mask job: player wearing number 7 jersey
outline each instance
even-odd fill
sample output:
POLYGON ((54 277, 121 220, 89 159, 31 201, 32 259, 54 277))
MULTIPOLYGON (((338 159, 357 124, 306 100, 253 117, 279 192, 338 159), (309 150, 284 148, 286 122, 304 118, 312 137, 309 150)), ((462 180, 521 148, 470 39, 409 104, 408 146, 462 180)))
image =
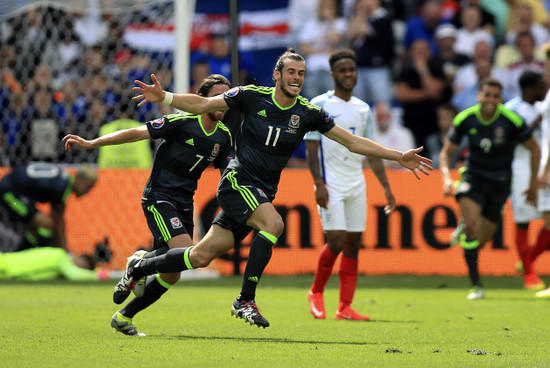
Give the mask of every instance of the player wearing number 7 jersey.
POLYGON ((221 96, 206 98, 190 94, 174 94, 164 91, 153 74, 153 86, 139 81, 134 82, 139 85, 133 89, 140 93, 132 99, 141 100, 138 107, 147 102, 163 102, 181 110, 201 113, 223 109, 239 109, 245 116, 236 137, 235 157, 231 160, 219 184, 217 197, 222 210, 206 235, 196 246, 185 249, 173 249, 159 257, 143 259, 136 256, 128 263, 126 273, 121 282, 126 279, 129 286, 143 276, 157 272, 172 272, 207 266, 214 259, 231 249, 254 229, 258 231, 252 242, 241 291, 231 308, 232 314, 258 327, 266 327, 270 324, 260 313, 254 300, 258 282, 271 257, 273 246, 283 231, 284 225, 281 217, 271 203, 275 196, 281 173, 291 155, 308 131, 317 131, 345 146, 351 151, 364 155, 394 160, 411 170, 419 177, 417 171, 428 174, 431 169, 430 160, 418 155, 422 148, 403 153, 380 145, 368 139, 355 136, 335 124, 328 114, 299 95, 303 85, 306 69, 305 60, 291 48, 279 57, 273 72, 274 87, 259 87, 253 86, 237 87, 227 91, 221 96))
MULTIPOLYGON (((76 135, 68 135, 63 139, 66 149, 70 149, 75 145, 82 148, 94 148, 152 138, 161 138, 162 142, 156 151, 151 174, 142 195, 142 207, 149 227, 154 238, 154 251, 147 254, 143 250, 139 253, 143 258, 165 253, 169 248, 188 247, 192 245, 193 225, 193 196, 202 173, 211 163, 221 170, 226 168, 232 144, 231 134, 226 126, 220 121, 224 116, 225 110, 219 109, 200 115, 185 113, 172 114, 147 122, 144 126, 119 131, 88 141, 76 135)), ((179 272, 167 271, 148 278, 142 295, 134 298, 121 310, 112 317, 111 326, 116 330, 129 335, 140 335, 132 324, 132 318, 140 311, 146 308, 160 298, 181 277, 179 272)), ((224 76, 214 74, 204 79, 197 93, 205 97, 218 95, 229 89, 230 83, 224 76)), ((132 289, 119 284, 115 285, 114 302, 120 304, 125 301, 132 289)))

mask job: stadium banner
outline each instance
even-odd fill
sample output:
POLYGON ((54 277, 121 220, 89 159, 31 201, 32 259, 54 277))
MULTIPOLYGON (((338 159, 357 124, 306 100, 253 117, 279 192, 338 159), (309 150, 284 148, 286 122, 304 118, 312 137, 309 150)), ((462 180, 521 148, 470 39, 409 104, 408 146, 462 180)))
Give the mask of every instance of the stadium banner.
MULTIPOLYGON (((458 207, 453 197, 443 197, 440 172, 436 170, 419 181, 408 171, 389 170, 387 174, 399 207, 392 215, 386 216, 383 211, 386 201, 380 186, 371 170, 366 170, 368 209, 367 228, 363 236, 364 249, 359 252, 359 273, 371 275, 404 274, 423 275, 466 275, 467 271, 461 246, 448 247, 449 236, 458 222, 458 207)), ((152 239, 141 208, 140 198, 150 171, 134 169, 101 169, 96 187, 87 195, 80 198, 70 196, 67 203, 66 224, 69 247, 73 253, 91 253, 97 243, 107 238, 114 257, 107 267, 117 270, 124 269, 126 257, 138 249, 151 247, 152 239)), ((285 221, 285 230, 274 249, 272 258, 264 274, 279 275, 310 274, 314 272, 320 250, 324 243, 324 237, 314 195, 312 179, 308 170, 288 168, 283 171, 277 197, 273 203, 285 221)), ((480 254, 480 272, 485 275, 516 275, 514 265, 518 258, 514 243, 514 227, 511 209, 508 202, 504 208, 503 225, 493 242, 486 245, 480 254)), ((195 199, 195 213, 196 223, 194 237, 196 241, 202 236, 219 210, 216 198, 216 190, 220 175, 218 170, 207 169, 200 180, 195 199)), ((213 262, 213 267, 224 275, 243 273, 252 235, 234 250, 213 262)), ((535 265, 540 274, 550 274, 550 257, 542 256, 535 265)), ((534 243, 542 221, 535 221, 530 228, 530 245, 534 243)), ((333 269, 336 274, 338 262, 333 269)))

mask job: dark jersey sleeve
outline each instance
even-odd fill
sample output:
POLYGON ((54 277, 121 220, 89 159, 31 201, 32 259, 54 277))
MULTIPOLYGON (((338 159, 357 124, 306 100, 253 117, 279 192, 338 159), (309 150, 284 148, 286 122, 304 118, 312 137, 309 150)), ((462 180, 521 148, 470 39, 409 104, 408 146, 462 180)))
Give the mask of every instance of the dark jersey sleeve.
POLYGON ((236 109, 241 110, 245 96, 245 91, 243 91, 242 87, 238 86, 240 87, 234 87, 224 92, 223 97, 229 108, 230 109, 236 109))
POLYGON ((146 123, 147 128, 152 139, 164 138, 173 136, 173 133, 176 132, 177 125, 181 120, 185 118, 185 114, 174 114, 174 115, 168 115, 158 119, 152 120, 146 123), (174 116, 181 115, 181 119, 174 118, 174 116))
POLYGON ((530 127, 522 121, 522 125, 517 126, 518 134, 518 141, 522 143, 528 140, 532 135, 532 131, 530 127))
POLYGON ((319 133, 323 134, 331 130, 335 125, 333 117, 328 113, 321 109, 319 110, 314 110, 313 114, 317 115, 316 118, 320 123, 319 122, 318 126, 314 129, 320 132, 319 133))

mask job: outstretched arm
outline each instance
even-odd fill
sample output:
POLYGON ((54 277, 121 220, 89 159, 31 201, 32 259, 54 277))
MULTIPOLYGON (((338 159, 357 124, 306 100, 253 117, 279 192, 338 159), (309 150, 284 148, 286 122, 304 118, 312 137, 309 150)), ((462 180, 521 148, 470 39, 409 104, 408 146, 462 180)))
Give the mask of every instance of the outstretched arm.
POLYGON ((194 94, 175 94, 163 90, 160 83, 154 74, 150 75, 153 84, 149 85, 137 80, 133 81, 137 86, 133 87, 133 90, 140 94, 133 97, 132 100, 140 101, 137 106, 139 107, 148 102, 153 103, 162 102, 180 110, 200 115, 210 112, 229 109, 223 97, 222 96, 204 97, 194 94))
POLYGON ((110 133, 92 140, 87 140, 77 135, 70 134, 64 137, 62 140, 65 144, 65 150, 71 150, 75 146, 86 149, 91 149, 105 146, 122 144, 151 138, 147 127, 144 125, 139 127, 122 130, 110 133))
POLYGON ((351 151, 368 157, 381 158, 396 161, 402 166, 412 171, 417 178, 420 179, 417 170, 428 176, 430 171, 434 169, 431 166, 432 160, 422 156, 418 155, 423 149, 422 147, 403 152, 386 147, 375 142, 367 138, 356 136, 344 129, 338 126, 334 126, 333 128, 324 134, 327 138, 334 140, 343 145, 351 151))

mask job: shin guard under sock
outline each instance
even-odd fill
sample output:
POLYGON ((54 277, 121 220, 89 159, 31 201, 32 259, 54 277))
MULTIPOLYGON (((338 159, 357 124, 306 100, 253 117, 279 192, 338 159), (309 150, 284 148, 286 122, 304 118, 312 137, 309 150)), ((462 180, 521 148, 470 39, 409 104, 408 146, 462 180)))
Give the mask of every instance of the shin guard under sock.
POLYGON ((338 255, 333 253, 328 246, 328 244, 325 244, 322 249, 318 261, 318 263, 314 278, 314 281, 311 290, 314 293, 322 293, 332 273, 333 267, 338 255))
POLYGON ((189 253, 193 247, 189 247, 185 248, 177 248, 171 249, 163 255, 151 258, 143 258, 138 267, 135 267, 132 276, 136 279, 149 275, 157 273, 173 273, 195 268, 191 264, 189 258, 189 253))

